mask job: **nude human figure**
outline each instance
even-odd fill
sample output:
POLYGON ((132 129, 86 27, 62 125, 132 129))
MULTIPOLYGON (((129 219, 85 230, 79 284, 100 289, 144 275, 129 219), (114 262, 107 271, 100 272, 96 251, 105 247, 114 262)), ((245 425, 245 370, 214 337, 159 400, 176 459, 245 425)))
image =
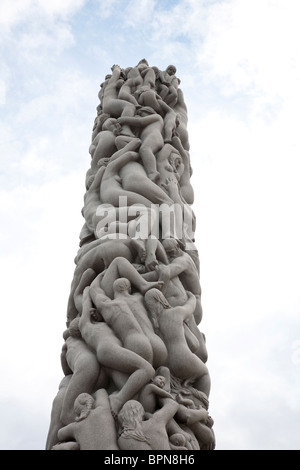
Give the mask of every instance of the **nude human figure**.
MULTIPOLYGON (((111 117, 118 118, 121 116, 134 116, 136 108, 133 104, 126 100, 120 99, 118 98, 120 82, 121 74, 121 69, 117 64, 112 67, 112 75, 108 81, 105 87, 103 92, 102 103, 103 111, 111 116, 111 117)), ((126 129, 125 130, 123 126, 123 134, 125 134, 134 137, 134 135, 128 126, 125 125, 126 129)))
MULTIPOLYGON (((174 202, 175 207, 180 211, 181 210, 182 217, 180 219, 179 215, 176 220, 176 228, 175 233, 179 233, 178 234, 177 238, 180 239, 185 246, 186 251, 194 254, 196 249, 194 242, 194 238, 196 223, 195 213, 190 205, 186 204, 186 202, 183 198, 180 188, 179 183, 180 174, 176 170, 174 174, 170 174, 161 185, 166 191, 169 196, 174 202)), ((162 170, 168 171, 168 167, 163 164, 162 170)), ((164 238, 172 236, 174 237, 171 232, 169 236, 167 232, 164 236, 164 238)))
POLYGON ((76 416, 76 421, 69 424, 58 431, 58 436, 61 441, 67 441, 73 439, 79 444, 81 450, 119 450, 117 443, 117 434, 114 420, 111 414, 107 392, 103 389, 97 392, 97 403, 95 407, 95 400, 90 394, 86 393, 80 394, 76 399, 74 403, 74 408, 76 416))
POLYGON ((90 146, 89 151, 91 155, 91 167, 87 174, 87 178, 96 173, 98 167, 98 163, 100 160, 105 158, 108 159, 116 152, 121 149, 135 137, 130 136, 126 136, 121 134, 122 127, 115 118, 110 118, 107 114, 107 116, 101 127, 100 131, 93 140, 90 146))
POLYGON ((178 150, 181 156, 183 165, 183 171, 181 171, 179 182, 181 193, 183 197, 187 204, 193 204, 194 200, 194 191, 190 181, 191 173, 190 159, 188 151, 184 149, 180 140, 178 136, 173 136, 171 141, 173 146, 178 150))
POLYGON ((133 262, 133 257, 132 252, 129 247, 120 240, 107 240, 100 245, 96 245, 91 249, 87 251, 78 259, 78 263, 74 271, 74 273, 69 296, 67 310, 67 327, 71 320, 76 317, 79 312, 76 308, 74 298, 75 292, 84 273, 87 269, 92 269, 97 274, 98 274, 106 269, 116 257, 121 257, 126 258, 129 262, 133 262))
POLYGON ((167 195, 165 191, 152 182, 147 176, 146 172, 141 164, 136 161, 140 158, 135 151, 139 146, 141 141, 136 138, 127 143, 123 148, 113 154, 110 159, 105 159, 99 160, 102 164, 93 178, 89 187, 84 196, 84 205, 82 212, 85 218, 87 228, 99 238, 98 224, 102 221, 102 213, 106 211, 105 205, 108 203, 110 208, 115 208, 112 212, 113 217, 118 219, 119 211, 125 212, 129 221, 132 216, 130 215, 133 209, 129 210, 128 207, 135 205, 136 212, 141 205, 148 211, 147 215, 148 219, 148 232, 151 231, 152 226, 156 224, 156 213, 153 209, 153 204, 160 204, 173 205, 172 199, 167 195), (125 200, 125 205, 120 207, 123 200, 125 200))
POLYGON ((168 353, 168 358, 167 365, 173 375, 182 379, 188 379, 194 382, 195 388, 204 392, 208 397, 210 389, 210 379, 207 368, 203 361, 190 350, 185 339, 184 322, 192 317, 196 304, 196 298, 192 293, 188 293, 188 299, 184 306, 171 307, 161 292, 156 289, 151 289, 145 295, 145 303, 156 330, 161 336, 165 343, 168 353))
POLYGON ((100 117, 102 118, 99 131, 93 140, 89 148, 89 152, 91 156, 91 169, 93 174, 97 168, 98 161, 102 158, 108 158, 117 150, 115 142, 116 140, 116 136, 118 135, 121 128, 116 119, 110 117, 109 115, 104 114, 100 117))
POLYGON ((215 437, 212 429, 213 421, 208 412, 208 398, 206 394, 196 389, 187 383, 189 380, 183 381, 177 378, 171 377, 169 369, 165 367, 162 367, 159 372, 165 379, 165 389, 169 391, 179 404, 179 407, 175 416, 176 421, 173 420, 169 423, 168 430, 172 434, 176 432, 183 432, 189 441, 189 443, 193 441, 187 436, 187 431, 190 431, 197 440, 200 446, 201 450, 213 450, 215 447, 215 437))
POLYGON ((75 398, 82 392, 93 393, 97 388, 99 381, 103 382, 104 378, 101 372, 100 366, 95 356, 78 334, 78 330, 79 318, 75 318, 71 323, 68 330, 64 333, 65 342, 62 349, 61 357, 62 369, 66 375, 72 374, 70 381, 69 381, 65 392, 60 419, 63 425, 67 425, 74 420, 74 413, 73 406, 75 398))
POLYGON ((153 363, 153 351, 150 341, 144 333, 140 325, 134 316, 128 304, 124 301, 124 297, 118 295, 120 290, 122 290, 124 282, 126 283, 127 279, 123 278, 118 278, 113 283, 113 299, 109 298, 104 292, 102 288, 97 285, 97 283, 93 282, 90 288, 90 292, 91 298, 98 311, 108 326, 110 326, 116 335, 121 341, 124 348, 134 352, 151 364, 153 363))
MULTIPOLYGON (((195 295, 197 300, 196 304, 196 308, 194 312, 194 317, 197 324, 199 324, 202 318, 201 293, 202 293, 198 270, 193 260, 190 255, 181 249, 177 240, 169 238, 162 241, 162 244, 166 252, 169 262, 164 271, 165 276, 168 269, 168 278, 171 279, 178 275, 183 286, 186 290, 190 291, 195 295)), ((173 304, 172 300, 168 296, 168 301, 173 304)))
MULTIPOLYGON (((132 255, 133 264, 135 264, 136 269, 143 267, 143 272, 156 270, 155 269, 160 262, 166 264, 168 263, 168 257, 160 241, 156 238, 150 238, 144 241, 144 243, 137 239, 133 239, 128 236, 120 238, 120 240, 130 251, 132 255)), ((84 246, 80 247, 75 258, 75 263, 78 264, 81 258, 91 250, 106 243, 108 239, 97 239, 84 246)), ((157 278, 153 280, 158 280, 157 278)))
POLYGON ((121 278, 126 278, 143 296, 150 288, 156 288, 161 289, 163 286, 163 281, 158 280, 154 281, 147 281, 134 267, 126 258, 120 257, 116 257, 111 262, 108 267, 95 278, 91 284, 91 296, 95 295, 95 291, 112 299, 116 293, 113 286, 115 281, 121 278))
POLYGON ((125 70, 126 79, 121 87, 117 98, 121 99, 126 100, 135 105, 135 107, 140 107, 134 95, 136 89, 143 84, 144 78, 143 80, 144 73, 149 67, 147 61, 144 59, 138 63, 136 67, 131 67, 125 70))
POLYGON ((138 161, 140 157, 138 152, 128 151, 118 158, 109 162, 102 177, 100 189, 100 200, 104 203, 109 203, 118 208, 120 197, 126 197, 128 206, 135 204, 142 204, 147 207, 151 206, 151 201, 140 194, 130 191, 124 189, 119 174, 121 168, 131 161, 138 161))
POLYGON ((161 114, 162 110, 160 105, 162 101, 161 96, 157 92, 155 88, 156 78, 157 73, 154 67, 147 67, 142 71, 143 83, 139 86, 137 88, 134 93, 134 96, 137 100, 139 105, 145 107, 151 107, 156 113, 161 114))
POLYGON ((163 147, 164 143, 162 133, 164 125, 163 118, 150 107, 143 107, 137 111, 137 115, 133 117, 119 117, 118 122, 122 125, 128 125, 139 130, 139 134, 138 135, 142 142, 139 153, 148 176, 153 182, 157 182, 160 176, 156 166, 156 159, 155 154, 163 147))
POLYGON ((180 82, 175 75, 176 71, 176 67, 173 65, 169 65, 165 71, 161 71, 158 76, 158 91, 162 98, 170 107, 174 107, 177 101, 177 93, 179 82, 180 82))
POLYGON ((146 229, 146 239, 158 222, 157 217, 157 211, 153 208, 153 204, 158 204, 162 205, 162 211, 165 210, 163 204, 170 206, 173 202, 166 192, 151 181, 148 177, 142 165, 135 160, 139 158, 137 154, 128 150, 137 148, 140 142, 139 139, 132 139, 126 146, 118 151, 109 159, 103 159, 98 162, 102 164, 96 174, 91 178, 91 182, 84 196, 84 205, 82 212, 86 221, 85 225, 87 230, 97 238, 101 238, 106 233, 114 233, 114 231, 124 234, 136 233, 136 228, 139 224, 136 213, 139 212, 147 219, 146 229), (103 230, 103 213, 108 223, 111 220, 114 224, 110 228, 103 230), (129 222, 121 225, 119 221, 125 219, 129 222))
POLYGON ((120 435, 118 439, 118 444, 121 450, 170 450, 169 440, 166 428, 167 424, 174 416, 178 408, 178 404, 172 398, 164 398, 162 407, 146 420, 144 420, 145 411, 141 403, 135 400, 131 400, 125 403, 118 416, 120 427, 120 435))
POLYGON ((163 280, 164 283, 161 289, 170 305, 175 307, 183 305, 187 300, 187 295, 186 290, 190 290, 196 296, 196 307, 189 321, 184 322, 185 337, 191 351, 195 353, 203 362, 207 362, 207 351, 205 337, 198 327, 202 317, 201 294, 201 290, 198 273, 197 269, 190 255, 180 249, 178 241, 173 239, 167 239, 160 243, 166 254, 167 259, 152 264, 153 269, 146 272, 144 265, 136 266, 136 269, 140 269, 141 276, 148 281, 163 280), (181 278, 186 283, 184 288, 181 278))
POLYGON ((176 114, 180 116, 179 121, 179 123, 176 129, 176 135, 178 135, 181 141, 183 148, 187 151, 191 150, 190 149, 189 138, 187 128, 188 119, 187 112, 187 108, 184 100, 184 96, 182 91, 179 87, 177 90, 177 101, 174 107, 174 112, 175 110, 176 114))
POLYGON ((171 394, 166 390, 164 389, 165 383, 165 376, 156 375, 149 384, 146 384, 141 391, 139 395, 139 401, 143 406, 145 413, 147 413, 147 416, 151 415, 159 408, 158 403, 158 398, 173 398, 171 394))
MULTIPOLYGON (((141 328, 143 332, 149 340, 152 348, 153 359, 152 360, 152 364, 155 369, 165 363, 167 359, 167 350, 165 345, 161 338, 155 333, 144 304, 143 293, 139 292, 131 293, 131 283, 128 279, 124 279, 118 290, 118 297, 123 300, 127 304, 141 328)), ((108 291, 107 287, 108 285, 112 286, 115 279, 117 279, 116 275, 119 276, 118 271, 113 277, 109 276, 106 280, 106 287, 104 290, 108 291)), ((103 287, 103 283, 101 281, 102 274, 98 276, 100 282, 100 286, 103 287)), ((127 270, 126 277, 130 277, 127 270)))
MULTIPOLYGON (((83 217, 85 218, 87 226, 90 231, 94 233, 97 225, 97 219, 96 217, 97 209, 101 203, 100 190, 102 183, 103 178, 106 171, 107 166, 111 159, 106 157, 99 160, 100 168, 99 166, 94 176, 90 178, 91 182, 87 186, 87 190, 84 196, 84 206, 82 210, 83 217)), ((117 151, 113 154, 116 159, 138 149, 141 143, 139 139, 131 139, 124 147, 117 151)), ((106 181, 107 176, 105 176, 104 181, 106 181)), ((108 202, 107 200, 102 202, 108 202)))
POLYGON ((167 179, 171 176, 175 176, 176 180, 179 182, 180 179, 184 170, 182 158, 178 150, 167 142, 157 154, 156 157, 157 163, 157 167, 160 173, 160 186, 165 189, 165 183, 167 179))
MULTIPOLYGON (((142 166, 137 167, 137 172, 131 173, 131 178, 129 178, 130 167, 127 166, 129 163, 136 162, 139 158, 139 153, 129 151, 120 156, 116 159, 111 159, 106 168, 103 174, 100 187, 100 200, 104 203, 112 204, 114 207, 118 207, 123 197, 128 207, 135 205, 143 205, 147 208, 153 209, 153 205, 163 201, 168 206, 173 205, 173 200, 163 191, 158 187, 148 178, 144 174, 144 178, 138 178, 143 170, 142 166), (127 178, 122 171, 126 167, 127 167, 127 178), (133 190, 124 189, 124 187, 131 188, 133 190), (133 191, 140 191, 139 193, 133 191)), ((168 208, 162 205, 159 212, 158 216, 161 221, 164 217, 164 212, 167 212, 167 216, 169 215, 168 208)), ((158 222, 152 220, 157 211, 151 213, 151 219, 154 226, 158 222)))
POLYGON ((88 286, 83 293, 83 307, 82 314, 80 318, 79 327, 83 338, 86 342, 95 352, 99 362, 112 377, 115 382, 119 382, 119 390, 109 396, 110 406, 114 416, 120 411, 121 407, 137 393, 143 385, 147 383, 153 377, 155 372, 150 363, 134 352, 123 346, 121 341, 107 324, 102 321, 95 321, 95 317, 96 313, 91 300, 89 290, 88 286))

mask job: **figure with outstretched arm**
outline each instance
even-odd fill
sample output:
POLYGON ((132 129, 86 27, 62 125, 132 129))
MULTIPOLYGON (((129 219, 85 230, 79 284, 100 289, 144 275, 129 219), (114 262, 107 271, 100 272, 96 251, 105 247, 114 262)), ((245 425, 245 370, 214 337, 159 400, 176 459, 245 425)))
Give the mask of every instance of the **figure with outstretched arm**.
POLYGON ((95 321, 97 314, 92 302, 90 295, 90 289, 88 286, 83 293, 83 309, 79 324, 79 328, 83 338, 90 347, 96 352, 96 356, 99 362, 111 375, 115 383, 118 381, 118 391, 110 394, 109 399, 112 412, 115 417, 123 405, 135 395, 154 376, 155 372, 151 364, 139 355, 123 346, 121 341, 110 327, 103 321, 95 321))
POLYGON ((113 286, 116 280, 122 278, 127 279, 130 284, 143 295, 151 288, 156 288, 161 289, 163 286, 163 281, 158 280, 153 282, 145 280, 143 276, 139 273, 128 259, 121 257, 116 257, 105 270, 96 277, 91 284, 91 296, 93 296, 94 289, 98 290, 101 286, 101 291, 111 299, 113 299, 116 293, 113 286))

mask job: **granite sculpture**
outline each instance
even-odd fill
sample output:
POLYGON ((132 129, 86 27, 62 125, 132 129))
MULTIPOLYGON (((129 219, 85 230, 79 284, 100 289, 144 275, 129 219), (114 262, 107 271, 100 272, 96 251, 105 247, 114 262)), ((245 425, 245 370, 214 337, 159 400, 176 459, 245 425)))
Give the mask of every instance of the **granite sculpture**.
POLYGON ((200 329, 202 314, 199 259, 194 237, 196 219, 192 208, 194 195, 191 179, 190 147, 187 126, 187 110, 175 65, 160 70, 143 59, 136 66, 124 68, 114 64, 100 87, 99 100, 89 150, 91 162, 86 174, 82 213, 84 219, 69 296, 61 357, 63 376, 53 403, 46 450, 213 450, 215 446, 213 420, 209 414, 210 375, 207 366, 207 353, 205 336, 200 329))

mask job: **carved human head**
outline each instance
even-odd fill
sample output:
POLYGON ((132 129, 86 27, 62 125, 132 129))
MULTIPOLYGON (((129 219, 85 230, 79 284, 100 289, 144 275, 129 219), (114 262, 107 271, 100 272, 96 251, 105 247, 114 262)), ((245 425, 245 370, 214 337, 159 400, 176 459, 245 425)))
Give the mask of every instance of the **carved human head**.
POLYGON ((134 429, 138 423, 139 423, 143 420, 144 414, 144 409, 141 403, 135 400, 130 400, 125 403, 120 412, 118 415, 118 419, 121 426, 126 427, 130 426, 130 427, 134 429))
POLYGON ((86 418, 87 417, 94 406, 94 399, 90 394, 86 393, 81 393, 76 399, 74 403, 74 409, 76 416, 75 421, 80 421, 86 418))
POLYGON ((181 255, 179 254, 181 253, 179 244, 177 239, 171 238, 167 238, 162 241, 162 244, 167 254, 167 256, 174 257, 181 255))
POLYGON ((118 293, 127 292, 131 292, 131 285, 130 281, 126 278, 118 278, 120 279, 116 279, 113 284, 113 288, 114 292, 118 293))
POLYGON ((175 75, 175 74, 177 70, 175 66, 173 65, 169 65, 166 70, 166 72, 170 75, 175 75))
POLYGON ((164 387, 166 383, 166 380, 164 376, 158 375, 154 377, 152 381, 153 383, 154 384, 161 388, 165 388, 164 387))
POLYGON ((164 295, 159 289, 153 288, 149 290, 145 294, 144 298, 145 302, 151 313, 155 313, 157 314, 161 313, 161 311, 165 309, 171 308, 171 307, 164 295))
POLYGON ((144 58, 141 60, 140 60, 138 64, 137 63, 137 67, 140 69, 143 69, 147 67, 149 67, 149 65, 148 61, 144 58))

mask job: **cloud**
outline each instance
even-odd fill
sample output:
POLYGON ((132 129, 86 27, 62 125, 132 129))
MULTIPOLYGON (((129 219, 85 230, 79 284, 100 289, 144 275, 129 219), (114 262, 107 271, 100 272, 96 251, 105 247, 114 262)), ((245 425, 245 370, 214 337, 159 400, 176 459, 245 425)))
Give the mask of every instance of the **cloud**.
POLYGON ((62 2, 59 0, 2 0, 0 6, 0 24, 6 28, 9 28, 16 24, 26 22, 31 18, 45 14, 50 17, 56 16, 65 17, 69 16, 77 12, 86 2, 86 0, 65 0, 62 2))
POLYGON ((124 22, 125 26, 129 26, 133 27, 138 25, 140 27, 145 24, 147 24, 153 15, 155 7, 155 0, 131 0, 128 4, 125 10, 124 18, 124 22))
POLYGON ((5 104, 6 100, 6 84, 4 80, 0 80, 0 105, 1 105, 5 104))
POLYGON ((207 17, 207 33, 202 46, 198 54, 198 63, 203 68, 208 80, 223 80, 223 92, 230 95, 242 91, 250 94, 253 99, 256 94, 264 95, 264 99, 273 100, 282 95, 289 95, 291 86, 295 89, 299 79, 300 71, 298 58, 300 43, 296 12, 299 3, 292 0, 288 3, 276 0, 253 0, 249 1, 232 0, 228 2, 217 3, 212 6, 207 17), (279 33, 284 30, 284 34, 279 33))

